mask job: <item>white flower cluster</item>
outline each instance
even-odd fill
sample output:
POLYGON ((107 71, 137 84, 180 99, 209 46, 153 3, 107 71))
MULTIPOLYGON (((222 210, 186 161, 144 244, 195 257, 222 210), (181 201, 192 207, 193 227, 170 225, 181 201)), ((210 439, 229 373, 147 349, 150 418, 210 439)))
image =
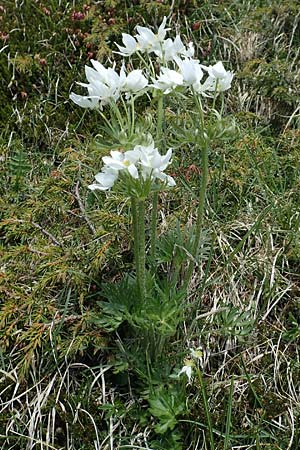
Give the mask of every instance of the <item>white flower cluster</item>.
POLYGON ((175 185, 175 181, 172 177, 165 174, 164 171, 167 168, 171 161, 172 153, 172 149, 169 149, 165 155, 161 155, 155 146, 153 141, 149 146, 136 145, 133 149, 125 152, 117 151, 111 151, 109 156, 103 157, 104 166, 101 171, 95 177, 96 183, 89 186, 89 189, 94 190, 101 190, 103 191, 111 189, 121 173, 127 173, 134 179, 138 180, 141 178, 145 180, 150 178, 153 181, 159 180, 165 185, 171 187, 175 185))
POLYGON ((91 60, 93 67, 85 66, 85 73, 89 84, 77 82, 78 84, 88 89, 89 95, 85 96, 78 95, 72 92, 69 98, 72 100, 78 105, 84 108, 92 108, 92 109, 100 107, 100 109, 111 101, 117 101, 123 92, 126 94, 126 98, 129 98, 131 94, 136 94, 144 89, 148 85, 148 81, 141 71, 143 70, 134 70, 127 75, 123 65, 119 74, 112 68, 105 68, 102 64, 95 60, 91 60))
POLYGON ((88 95, 84 96, 78 95, 72 92, 70 98, 78 105, 85 108, 101 108, 112 101, 117 101, 124 92, 126 100, 133 95, 139 95, 150 89, 156 89, 168 94, 178 87, 189 88, 194 92, 206 96, 212 96, 214 92, 222 92, 230 88, 234 73, 225 70, 222 61, 208 67, 201 64, 198 59, 194 59, 194 46, 190 42, 186 48, 178 34, 173 41, 170 37, 166 39, 166 16, 156 34, 147 27, 136 26, 137 33, 134 37, 126 33, 122 33, 123 46, 117 45, 120 51, 116 52, 125 57, 131 56, 135 53, 141 53, 154 54, 160 63, 160 72, 158 76, 147 67, 126 73, 123 65, 119 74, 115 70, 115 66, 107 68, 95 60, 90 60, 94 68, 86 66, 85 71, 88 83, 77 83, 88 89, 88 95), (205 72, 207 75, 206 79, 202 82, 205 72))
POLYGON ((124 46, 116 44, 120 51, 119 54, 126 57, 130 56, 137 52, 145 53, 154 53, 162 61, 166 62, 171 61, 177 56, 181 56, 192 57, 194 54, 194 48, 192 43, 189 43, 188 48, 184 46, 179 35, 177 35, 173 42, 172 38, 165 39, 166 33, 169 29, 165 29, 167 17, 164 17, 163 21, 158 30, 157 34, 154 34, 153 31, 146 27, 136 26, 137 32, 134 39, 134 37, 126 33, 122 33, 122 39, 124 46))

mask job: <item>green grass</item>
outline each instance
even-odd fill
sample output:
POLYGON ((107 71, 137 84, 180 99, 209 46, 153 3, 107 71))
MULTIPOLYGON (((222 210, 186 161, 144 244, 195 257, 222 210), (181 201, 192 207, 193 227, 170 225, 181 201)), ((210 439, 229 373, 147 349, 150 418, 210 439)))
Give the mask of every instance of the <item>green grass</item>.
MULTIPOLYGON (((300 224, 299 169, 300 165, 299 98, 299 18, 297 2, 247 1, 199 2, 175 1, 173 6, 152 1, 122 2, 117 1, 90 2, 83 21, 73 21, 72 12, 83 11, 83 2, 48 2, 46 7, 35 2, 6 2, 1 19, 0 64, 1 83, 0 188, 0 449, 53 449, 82 450, 101 449, 202 450, 241 449, 296 450, 300 445, 299 414, 299 339, 299 284, 300 224), (158 25, 164 14, 170 14, 182 34, 195 41, 199 58, 206 64, 221 60, 236 73, 232 90, 226 94, 226 117, 238 125, 232 134, 216 141, 209 154, 209 176, 202 257, 191 278, 188 300, 183 302, 182 292, 170 288, 171 281, 183 275, 175 271, 171 256, 181 261, 190 243, 182 225, 194 223, 201 158, 191 144, 191 105, 168 103, 165 137, 174 147, 173 169, 177 187, 159 198, 159 283, 152 288, 153 298, 140 311, 132 281, 134 251, 131 240, 130 203, 117 194, 96 196, 87 189, 108 149, 96 136, 102 125, 100 116, 90 110, 84 113, 67 99, 75 81, 83 80, 84 66, 92 56, 106 63, 115 40, 120 41, 121 32, 132 32, 136 24, 158 25), (192 382, 177 374, 187 360, 195 366, 192 382), (189 349, 201 348, 199 359, 192 358, 189 349)), ((156 105, 150 104, 146 112, 150 116, 156 105)))

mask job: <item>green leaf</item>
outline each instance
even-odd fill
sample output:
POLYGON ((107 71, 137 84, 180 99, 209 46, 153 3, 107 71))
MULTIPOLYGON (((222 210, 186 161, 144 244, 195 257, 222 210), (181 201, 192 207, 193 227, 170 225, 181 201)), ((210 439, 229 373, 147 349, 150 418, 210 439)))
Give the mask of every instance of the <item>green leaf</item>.
POLYGON ((168 430, 173 430, 177 422, 177 417, 184 413, 185 409, 185 402, 180 392, 173 388, 171 389, 159 389, 156 393, 151 395, 148 400, 150 405, 149 412, 160 421, 155 427, 156 432, 160 434, 164 434, 168 430))

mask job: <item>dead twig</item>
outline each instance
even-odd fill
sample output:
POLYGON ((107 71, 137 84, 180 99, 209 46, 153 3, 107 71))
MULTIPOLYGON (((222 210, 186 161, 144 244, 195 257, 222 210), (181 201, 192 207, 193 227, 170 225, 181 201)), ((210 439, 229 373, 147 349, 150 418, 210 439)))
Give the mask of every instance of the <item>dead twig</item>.
POLYGON ((29 224, 34 227, 40 231, 46 236, 56 245, 62 248, 63 248, 63 246, 50 232, 46 230, 40 225, 38 223, 26 220, 18 219, 9 219, 5 221, 2 222, 7 224, 10 223, 25 223, 29 224))
POLYGON ((75 197, 78 203, 82 216, 86 222, 89 228, 94 235, 96 234, 96 230, 94 226, 87 216, 86 215, 85 208, 82 202, 79 192, 79 182, 78 180, 75 186, 75 197))

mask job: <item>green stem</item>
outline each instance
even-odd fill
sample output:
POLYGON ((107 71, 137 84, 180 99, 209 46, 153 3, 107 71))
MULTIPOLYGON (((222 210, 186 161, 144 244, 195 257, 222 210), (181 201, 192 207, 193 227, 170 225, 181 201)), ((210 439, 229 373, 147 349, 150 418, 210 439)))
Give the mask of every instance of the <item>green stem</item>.
POLYGON ((138 262, 139 284, 140 298, 142 303, 145 299, 146 289, 146 285, 145 256, 145 200, 138 200, 138 243, 139 247, 138 254, 138 262))
POLYGON ((98 111, 101 117, 106 123, 107 126, 113 131, 114 131, 114 129, 110 122, 103 113, 99 110, 98 111))
POLYGON ((162 94, 160 94, 158 99, 157 112, 157 123, 156 136, 156 140, 159 141, 161 139, 163 126, 164 116, 164 99, 162 94))
POLYGON ((184 285, 186 289, 191 278, 195 265, 195 260, 197 261, 202 233, 205 212, 205 208, 206 192, 208 181, 208 145, 206 144, 203 149, 202 154, 202 172, 200 190, 199 197, 199 201, 197 211, 197 217, 195 233, 195 238, 192 255, 193 255, 194 259, 189 262, 188 268, 184 285))
POLYGON ((215 89, 214 93, 213 102, 211 110, 211 112, 212 114, 215 109, 216 97, 217 99, 218 93, 218 80, 217 80, 215 89))
POLYGON ((116 118, 119 123, 120 126, 123 130, 124 126, 124 120, 117 104, 112 100, 111 99, 110 104, 111 108, 114 113, 116 118))
MULTIPOLYGON (((157 228, 157 221, 158 199, 158 192, 153 192, 152 205, 151 217, 150 236, 150 258, 153 265, 155 261, 156 248, 157 228)), ((157 120, 156 139, 159 144, 162 136, 164 116, 164 100, 161 94, 158 99, 157 114, 157 120)))
POLYGON ((120 98, 126 118, 128 125, 131 126, 131 114, 128 108, 128 106, 124 99, 124 98, 121 94, 120 98))
POLYGON ((140 59, 145 67, 149 69, 148 70, 150 69, 152 77, 153 75, 154 77, 156 73, 151 59, 150 57, 148 58, 149 64, 147 62, 143 57, 141 53, 140 52, 136 52, 136 54, 140 59))
POLYGON ((193 255, 197 260, 199 250, 199 246, 201 238, 201 234, 204 220, 205 208, 206 192, 208 181, 208 146, 209 145, 205 144, 202 153, 202 173, 200 189, 199 197, 199 201, 197 213, 197 218, 195 235, 195 239, 193 251, 193 255))
POLYGON ((137 205, 137 199, 133 197, 131 197, 131 208, 133 224, 133 229, 134 251, 134 258, 135 262, 136 274, 137 283, 139 291, 140 291, 140 281, 139 260, 139 221, 137 205))
MULTIPOLYGON (((206 193, 208 181, 208 143, 204 137, 204 120, 202 106, 199 97, 195 95, 195 102, 198 108, 200 121, 201 131, 203 138, 203 147, 202 152, 201 167, 202 171, 198 206, 197 211, 197 217, 195 233, 195 239, 192 254, 194 259, 190 261, 188 266, 187 273, 185 279, 184 287, 187 288, 191 278, 195 265, 195 260, 197 261, 201 239, 205 212, 205 207, 206 193)), ((196 142, 197 145, 197 139, 196 142)))
POLYGON ((153 194, 152 201, 151 219, 150 238, 150 259, 152 264, 154 265, 155 260, 156 248, 157 228, 157 220, 158 200, 158 192, 154 192, 153 194))
POLYGON ((208 402, 205 388, 201 371, 200 369, 197 369, 197 374, 200 385, 202 396, 207 422, 207 424, 209 435, 210 446, 211 450, 215 449, 214 443, 213 430, 211 416, 210 414, 208 402))
POLYGON ((131 135, 135 134, 134 133, 135 123, 135 107, 134 100, 135 100, 133 95, 131 95, 131 135))

